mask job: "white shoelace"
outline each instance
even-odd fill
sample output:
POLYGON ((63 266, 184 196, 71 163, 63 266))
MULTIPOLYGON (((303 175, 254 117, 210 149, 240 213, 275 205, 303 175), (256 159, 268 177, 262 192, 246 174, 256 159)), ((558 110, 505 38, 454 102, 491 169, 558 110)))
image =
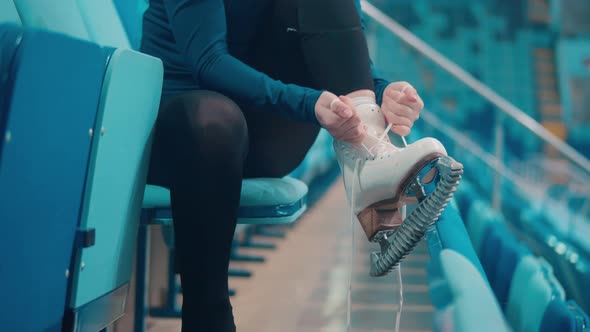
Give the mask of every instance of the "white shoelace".
POLYGON ((362 142, 361 145, 369 154, 373 158, 383 153, 392 147, 393 147, 393 144, 387 140, 385 138, 391 128, 392 124, 388 124, 388 125, 382 134, 378 137, 368 133, 368 136, 377 140, 377 141, 370 149, 362 142))

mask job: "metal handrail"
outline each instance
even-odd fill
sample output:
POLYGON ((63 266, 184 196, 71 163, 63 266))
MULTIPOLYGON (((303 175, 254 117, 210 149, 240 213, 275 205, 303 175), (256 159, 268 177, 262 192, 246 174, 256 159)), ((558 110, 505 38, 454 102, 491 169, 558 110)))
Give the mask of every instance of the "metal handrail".
POLYGON ((505 99, 440 53, 435 50, 418 37, 402 26, 390 17, 365 0, 361 0, 361 6, 364 13, 372 18, 409 45, 428 58, 487 100, 493 104, 504 113, 511 117, 528 129, 541 139, 554 147, 571 161, 590 174, 590 161, 569 145, 550 132, 523 111, 505 99))
POLYGON ((430 112, 425 112, 421 116, 425 122, 441 131, 459 145, 484 162, 489 167, 499 173, 505 178, 514 183, 521 188, 535 193, 535 190, 528 190, 531 185, 520 176, 514 172, 504 163, 493 155, 487 152, 467 136, 459 131, 446 124, 437 116, 430 112))

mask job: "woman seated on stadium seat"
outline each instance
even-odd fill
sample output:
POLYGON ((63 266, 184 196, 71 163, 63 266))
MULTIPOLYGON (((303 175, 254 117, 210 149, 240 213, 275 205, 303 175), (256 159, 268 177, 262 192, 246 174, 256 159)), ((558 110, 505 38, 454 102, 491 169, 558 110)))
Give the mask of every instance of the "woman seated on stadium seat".
POLYGON ((378 100, 395 133, 406 136, 423 105, 414 89, 407 101, 400 91, 409 84, 402 82, 392 83, 378 77, 372 69, 362 25, 359 0, 150 0, 150 5, 144 17, 142 51, 162 59, 165 67, 164 85, 150 168, 149 183, 170 187, 176 240, 183 291, 182 331, 236 331, 228 291, 228 268, 231 244, 236 223, 242 178, 247 177, 283 177, 297 167, 314 141, 321 126, 337 139, 346 142, 359 142, 365 137, 365 129, 352 106, 351 98, 363 96, 378 100), (405 113, 395 112, 401 107, 410 111, 405 113))

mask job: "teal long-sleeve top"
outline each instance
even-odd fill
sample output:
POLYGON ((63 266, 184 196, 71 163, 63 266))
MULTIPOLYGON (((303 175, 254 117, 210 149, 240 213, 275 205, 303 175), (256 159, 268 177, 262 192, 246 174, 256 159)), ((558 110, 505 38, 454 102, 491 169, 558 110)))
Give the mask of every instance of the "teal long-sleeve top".
MULTIPOLYGON (((252 68, 239 60, 239 55, 247 50, 255 36, 255 22, 260 22, 263 18, 266 1, 262 0, 150 0, 150 6, 144 16, 143 36, 141 50, 146 53, 162 59, 165 69, 163 94, 167 95, 191 90, 204 89, 215 91, 225 95, 244 107, 283 114, 293 119, 317 123, 314 107, 322 91, 291 84, 286 84, 252 68)), ((375 86, 375 91, 379 101, 385 88, 389 82, 379 77, 371 62, 375 86)), ((360 15, 360 0, 355 0, 360 15)))

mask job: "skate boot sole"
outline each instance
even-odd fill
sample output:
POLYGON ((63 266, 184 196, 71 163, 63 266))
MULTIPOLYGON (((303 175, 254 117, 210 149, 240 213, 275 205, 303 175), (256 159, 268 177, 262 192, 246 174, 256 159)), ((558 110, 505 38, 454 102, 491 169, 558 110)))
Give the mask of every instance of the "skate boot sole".
POLYGON ((371 266, 370 275, 375 277, 387 275, 390 272, 399 264, 404 257, 410 253, 423 237, 427 229, 437 221, 444 209, 456 190, 463 173, 463 165, 457 162, 450 157, 445 156, 437 160, 435 164, 439 179, 433 192, 421 200, 417 208, 398 226, 394 232, 385 233, 380 231, 381 236, 378 240, 381 247, 381 252, 372 252, 370 255, 371 266))
MULTIPOLYGON (((396 195, 391 198, 377 202, 367 207, 356 215, 369 241, 374 242, 378 242, 385 236, 390 235, 400 227, 403 221, 399 209, 402 206, 413 200, 413 199, 404 195, 407 189, 418 175, 427 167, 431 165, 444 155, 436 153, 425 157, 417 163, 400 183, 400 185, 391 192, 396 195)), ((426 182, 432 181, 428 172, 426 182)))

